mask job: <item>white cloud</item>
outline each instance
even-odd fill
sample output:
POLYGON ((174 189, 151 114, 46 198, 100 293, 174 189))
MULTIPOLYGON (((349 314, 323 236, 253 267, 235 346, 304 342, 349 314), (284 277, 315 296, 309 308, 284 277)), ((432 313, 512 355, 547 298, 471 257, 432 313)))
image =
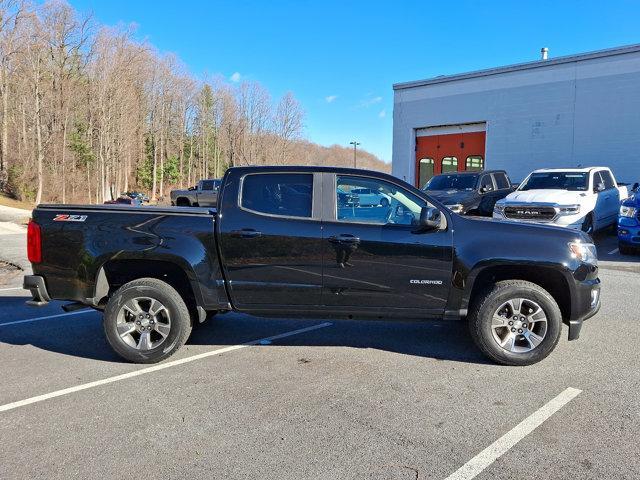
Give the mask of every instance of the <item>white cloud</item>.
POLYGON ((330 95, 325 97, 325 101, 328 103, 331 103, 335 101, 338 97, 337 95, 330 95))
POLYGON ((376 96, 378 97, 366 98, 360 102, 359 106, 365 108, 367 108, 376 104, 380 103, 383 99, 381 96, 376 96))
POLYGON ((242 76, 239 72, 235 72, 230 76, 230 80, 233 82, 238 82, 241 80, 242 76))
POLYGON ((386 111, 387 110, 383 109, 379 112, 378 116, 379 118, 383 118, 386 117, 386 111))

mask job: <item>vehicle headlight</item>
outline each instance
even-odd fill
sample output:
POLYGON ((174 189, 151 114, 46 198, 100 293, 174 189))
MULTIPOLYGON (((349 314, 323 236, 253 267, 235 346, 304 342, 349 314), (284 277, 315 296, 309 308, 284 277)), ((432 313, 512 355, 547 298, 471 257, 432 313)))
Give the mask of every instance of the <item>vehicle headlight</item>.
POLYGON ((593 243, 569 242, 569 247, 572 257, 577 259, 583 262, 588 264, 597 265, 597 254, 595 245, 593 243))
POLYGON ((637 208, 633 207, 625 206, 621 206, 619 210, 619 212, 620 216, 627 217, 635 217, 637 213, 637 208))
POLYGON ((505 208, 505 204, 496 203, 494 206, 494 211, 499 213, 503 213, 505 208))
POLYGON ((578 204, 575 204, 571 205, 563 205, 558 207, 559 214, 564 215, 571 215, 576 214, 580 212, 580 205, 578 204))
POLYGON ((462 213, 464 206, 461 204, 453 204, 451 205, 446 205, 447 209, 448 207, 452 212, 457 213, 462 213))

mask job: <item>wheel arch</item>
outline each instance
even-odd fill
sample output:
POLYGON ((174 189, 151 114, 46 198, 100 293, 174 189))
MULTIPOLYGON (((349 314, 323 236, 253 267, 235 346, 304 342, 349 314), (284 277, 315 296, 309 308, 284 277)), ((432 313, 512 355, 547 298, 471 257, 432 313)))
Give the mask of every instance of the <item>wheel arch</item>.
POLYGON ((206 313, 203 308, 199 290, 194 285, 184 267, 176 263, 167 260, 127 259, 111 259, 104 263, 99 269, 96 280, 94 297, 91 302, 98 308, 103 308, 111 295, 121 286, 131 281, 142 278, 154 278, 165 282, 173 287, 182 297, 193 318, 201 319, 206 313))
POLYGON ((471 272, 467 280, 461 306, 464 311, 473 307, 473 302, 481 292, 494 283, 505 280, 524 280, 538 285, 544 289, 554 298, 560 309, 564 321, 568 321, 571 316, 571 305, 570 284, 562 271, 552 267, 525 265, 501 264, 482 267, 471 272))

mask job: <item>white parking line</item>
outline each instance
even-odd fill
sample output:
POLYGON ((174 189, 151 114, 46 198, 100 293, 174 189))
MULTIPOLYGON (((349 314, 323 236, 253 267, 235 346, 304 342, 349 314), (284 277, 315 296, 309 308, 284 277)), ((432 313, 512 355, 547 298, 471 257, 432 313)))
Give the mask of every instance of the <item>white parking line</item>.
POLYGON ((619 249, 617 248, 615 248, 615 249, 609 252, 608 251, 608 255, 612 255, 618 253, 619 249))
POLYGON ((181 365, 212 356, 257 345, 263 342, 269 342, 280 339, 330 326, 333 324, 329 322, 325 322, 320 324, 283 333, 260 339, 207 352, 160 364, 123 374, 92 382, 87 383, 64 389, 18 401, 0 406, 0 412, 8 411, 21 407, 40 402, 53 398, 108 384, 181 365))
POLYGON ((0 289, 0 292, 5 291, 23 290, 25 288, 21 287, 13 287, 9 288, 4 288, 0 289))
POLYGON ((40 317, 26 319, 8 322, 0 323, 0 327, 26 323, 35 322, 49 319, 73 315, 83 314, 95 312, 94 310, 80 310, 76 311, 53 315, 40 317))
POLYGON ((445 480, 469 480, 474 478, 529 434, 574 398, 582 392, 574 388, 568 388, 556 397, 532 414, 511 430, 470 460, 445 480))

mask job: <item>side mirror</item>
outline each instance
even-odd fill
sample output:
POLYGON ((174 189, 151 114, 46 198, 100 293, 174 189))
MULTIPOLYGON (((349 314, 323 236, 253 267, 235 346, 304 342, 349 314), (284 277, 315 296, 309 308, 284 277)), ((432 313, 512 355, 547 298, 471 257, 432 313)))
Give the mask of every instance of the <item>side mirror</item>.
POLYGON ((596 193, 597 193, 601 192, 605 190, 605 186, 604 183, 600 182, 596 184, 595 189, 594 189, 596 193))
POLYGON ((432 207, 425 206, 421 208, 419 223, 418 225, 419 231, 427 231, 439 229, 441 224, 441 214, 439 210, 432 207))

